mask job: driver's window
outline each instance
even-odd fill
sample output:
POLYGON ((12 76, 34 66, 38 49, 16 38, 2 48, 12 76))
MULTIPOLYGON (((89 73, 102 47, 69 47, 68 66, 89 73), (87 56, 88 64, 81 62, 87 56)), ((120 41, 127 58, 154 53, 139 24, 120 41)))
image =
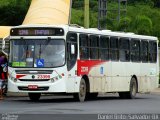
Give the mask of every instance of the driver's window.
POLYGON ((74 66, 76 62, 77 58, 77 35, 78 34, 74 33, 69 32, 67 35, 67 67, 68 71, 72 69, 74 66))

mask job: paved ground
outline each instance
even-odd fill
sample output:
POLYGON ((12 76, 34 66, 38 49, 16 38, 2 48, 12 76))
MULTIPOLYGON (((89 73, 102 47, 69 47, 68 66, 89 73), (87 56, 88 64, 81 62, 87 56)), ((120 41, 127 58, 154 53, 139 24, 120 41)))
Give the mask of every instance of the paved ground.
MULTIPOLYGON (((107 115, 113 115, 120 114, 118 115, 124 114, 122 115, 129 114, 138 114, 142 113, 147 114, 152 114, 152 117, 156 117, 157 119, 155 120, 160 120, 160 116, 157 116, 157 114, 160 114, 160 88, 151 92, 151 94, 138 94, 136 99, 131 100, 125 99, 121 100, 117 94, 107 94, 104 96, 99 96, 97 99, 88 101, 81 103, 76 101, 71 97, 73 96, 43 96, 39 102, 31 102, 28 97, 25 97, 25 95, 17 96, 10 94, 8 98, 7 96, 4 101, 0 101, 0 113, 2 113, 1 117, 0 115, 0 120, 10 120, 8 119, 3 119, 9 117, 11 118, 14 117, 13 119, 16 120, 27 120, 31 119, 36 120, 51 120, 49 119, 56 120, 95 120, 100 119, 102 114, 107 115), (18 117, 18 119, 14 119, 14 118, 18 117)), ((148 119, 149 120, 152 118, 148 119)))
MULTIPOLYGON (((1 117, 9 115, 17 115, 22 118, 17 120, 28 120, 34 117, 35 119, 42 120, 49 120, 52 118, 56 120, 64 120, 64 118, 67 118, 67 120, 86 120, 84 119, 90 120, 99 119, 97 118, 99 114, 130 114, 138 114, 142 113, 149 114, 153 114, 155 115, 160 114, 160 94, 155 93, 153 94, 138 94, 136 99, 131 100, 125 99, 120 99, 117 94, 109 94, 105 96, 101 96, 94 100, 87 101, 82 103, 73 100, 72 96, 43 96, 39 102, 31 102, 28 97, 9 97, 5 98, 5 100, 0 102, 0 113, 2 113, 1 117), (7 115, 5 114, 8 113, 7 115)), ((157 118, 160 119, 160 116, 157 118)), ((6 119, 1 119, 4 120, 6 119)))

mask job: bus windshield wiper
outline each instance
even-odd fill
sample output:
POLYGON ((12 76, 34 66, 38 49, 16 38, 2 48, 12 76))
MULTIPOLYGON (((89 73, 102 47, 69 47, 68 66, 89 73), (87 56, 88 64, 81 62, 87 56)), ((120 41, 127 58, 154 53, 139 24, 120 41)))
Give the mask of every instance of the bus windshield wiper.
POLYGON ((41 45, 40 43, 39 55, 39 60, 41 57, 41 53, 42 53, 41 49, 41 45))

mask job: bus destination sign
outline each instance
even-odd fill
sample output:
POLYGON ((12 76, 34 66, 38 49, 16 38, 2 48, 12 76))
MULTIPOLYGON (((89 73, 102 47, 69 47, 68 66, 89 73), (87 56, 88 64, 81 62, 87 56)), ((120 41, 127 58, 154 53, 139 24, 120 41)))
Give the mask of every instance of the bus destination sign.
POLYGON ((63 36, 64 34, 64 30, 61 28, 15 28, 11 29, 10 35, 13 36, 63 36))

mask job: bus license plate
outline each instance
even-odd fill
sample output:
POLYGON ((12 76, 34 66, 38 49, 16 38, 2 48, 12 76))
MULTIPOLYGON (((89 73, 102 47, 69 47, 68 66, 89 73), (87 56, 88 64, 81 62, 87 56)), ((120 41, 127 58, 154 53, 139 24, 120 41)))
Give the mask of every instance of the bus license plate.
POLYGON ((28 85, 28 89, 38 89, 38 86, 36 85, 28 85))

